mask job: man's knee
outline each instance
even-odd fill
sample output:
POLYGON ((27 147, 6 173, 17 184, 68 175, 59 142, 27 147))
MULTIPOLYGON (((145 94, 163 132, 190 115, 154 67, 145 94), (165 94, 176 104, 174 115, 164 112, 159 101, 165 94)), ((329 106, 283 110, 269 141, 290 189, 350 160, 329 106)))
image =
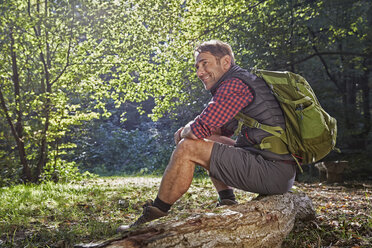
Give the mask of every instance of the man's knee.
POLYGON ((191 139, 187 138, 183 138, 177 145, 177 149, 181 150, 183 154, 184 153, 189 153, 193 152, 193 151, 196 147, 196 142, 198 141, 191 139))
POLYGON ((204 168, 209 169, 209 164, 212 151, 214 143, 213 141, 205 140, 197 140, 185 138, 178 143, 176 150, 175 155, 182 158, 183 159, 190 160, 204 167, 204 168))

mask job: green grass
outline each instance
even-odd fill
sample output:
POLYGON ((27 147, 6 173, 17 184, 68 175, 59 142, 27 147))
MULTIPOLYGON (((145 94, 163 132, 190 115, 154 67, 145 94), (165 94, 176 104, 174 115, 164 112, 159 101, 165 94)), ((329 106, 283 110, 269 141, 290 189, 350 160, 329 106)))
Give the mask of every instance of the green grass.
MULTIPOLYGON (((160 177, 112 177, 93 179, 81 182, 57 184, 50 182, 39 185, 21 185, 0 189, 0 247, 71 247, 77 243, 87 243, 108 238, 114 236, 116 228, 121 224, 130 224, 141 214, 142 206, 147 199, 155 199, 160 181, 160 177)), ((298 188, 305 191, 312 199, 318 214, 317 220, 306 224, 298 223, 286 240, 283 247, 319 247, 342 242, 340 247, 358 247, 371 242, 370 233, 372 225, 370 205, 370 193, 362 193, 357 191, 347 192, 321 188, 317 186, 308 186, 299 184, 298 188), (336 205, 329 205, 332 201, 336 205)), ((195 178, 189 190, 172 208, 172 212, 184 216, 192 214, 204 209, 213 210, 216 203, 217 196, 209 178, 195 178)), ((249 200, 256 195, 241 191, 235 191, 239 202, 249 200)))
POLYGON ((129 183, 121 185, 114 177, 106 179, 96 179, 84 182, 57 184, 50 182, 39 185, 21 185, 0 189, 0 227, 1 239, 4 247, 20 247, 24 246, 39 247, 52 246, 62 242, 67 246, 84 240, 89 241, 104 238, 115 234, 116 227, 124 221, 128 222, 134 219, 145 199, 151 199, 156 195, 156 191, 146 187, 139 187, 129 183), (127 206, 118 203, 128 202, 127 206))
MULTIPOLYGON (((52 182, 39 185, 20 185, 0 189, 0 240, 1 247, 37 247, 60 246, 70 247, 77 243, 103 239, 115 235, 116 228, 121 224, 128 224, 134 221, 141 212, 143 203, 149 199, 155 199, 161 178, 151 177, 127 178, 113 177, 111 178, 99 178, 81 182, 57 184, 52 182)), ((211 184, 204 179, 195 179, 194 184, 182 200, 175 205, 174 211, 180 211, 192 207, 211 207, 217 198, 207 190, 203 199, 210 198, 210 202, 197 199, 196 188, 201 187, 212 189, 211 184)))

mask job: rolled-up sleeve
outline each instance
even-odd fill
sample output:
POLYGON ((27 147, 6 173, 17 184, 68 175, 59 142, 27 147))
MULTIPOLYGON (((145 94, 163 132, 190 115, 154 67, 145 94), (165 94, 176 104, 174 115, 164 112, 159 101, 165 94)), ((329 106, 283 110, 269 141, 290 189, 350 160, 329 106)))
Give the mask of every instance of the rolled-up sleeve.
POLYGON ((191 129, 193 133, 198 139, 202 139, 211 136, 216 129, 221 127, 230 120, 241 110, 253 101, 254 96, 252 91, 249 86, 243 83, 240 79, 236 78, 232 78, 221 83, 220 87, 218 89, 212 99, 205 108, 200 115, 195 118, 193 123, 191 123, 191 129))

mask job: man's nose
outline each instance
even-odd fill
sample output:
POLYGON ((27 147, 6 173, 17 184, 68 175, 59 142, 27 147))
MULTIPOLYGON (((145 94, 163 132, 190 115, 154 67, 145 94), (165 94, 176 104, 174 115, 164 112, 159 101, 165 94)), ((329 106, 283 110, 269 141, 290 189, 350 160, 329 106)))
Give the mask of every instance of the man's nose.
POLYGON ((199 77, 199 78, 203 75, 205 71, 201 68, 198 68, 197 71, 197 77, 199 77))

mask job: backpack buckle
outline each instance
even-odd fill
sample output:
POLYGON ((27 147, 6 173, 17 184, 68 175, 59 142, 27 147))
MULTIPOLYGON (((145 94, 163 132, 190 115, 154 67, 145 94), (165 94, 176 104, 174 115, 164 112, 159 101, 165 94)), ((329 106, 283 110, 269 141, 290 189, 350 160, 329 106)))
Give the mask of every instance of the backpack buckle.
POLYGON ((254 124, 254 127, 260 129, 261 129, 261 123, 260 123, 256 121, 254 124))

